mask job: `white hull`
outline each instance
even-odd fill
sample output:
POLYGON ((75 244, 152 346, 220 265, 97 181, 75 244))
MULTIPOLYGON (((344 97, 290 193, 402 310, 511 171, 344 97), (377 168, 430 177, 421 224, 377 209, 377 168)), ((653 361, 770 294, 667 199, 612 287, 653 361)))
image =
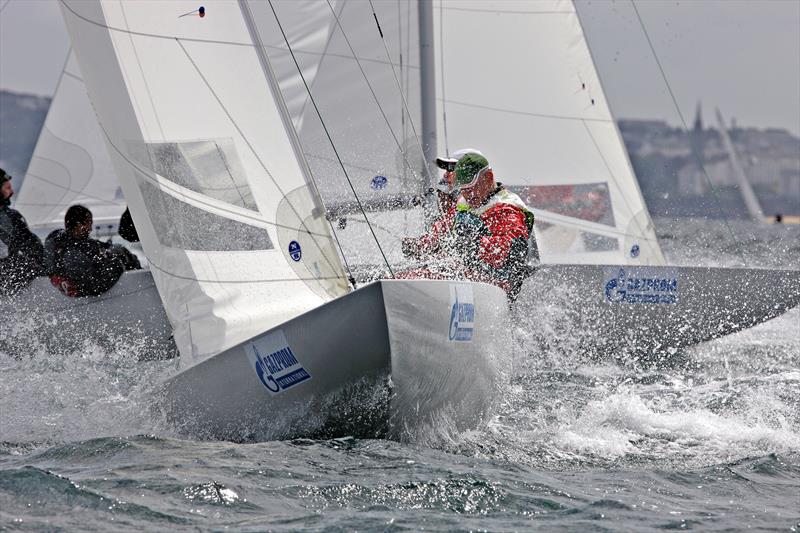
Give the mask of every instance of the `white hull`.
POLYGON ((165 407, 170 419, 186 433, 196 437, 238 440, 265 440, 303 436, 330 436, 353 435, 407 439, 443 423, 459 430, 476 426, 486 414, 493 392, 496 370, 492 354, 498 349, 497 336, 506 337, 508 316, 506 296, 499 288, 483 284, 425 280, 376 282, 324 305, 184 371, 165 383, 165 407), (304 372, 311 377, 273 395, 266 387, 276 382, 259 379, 253 357, 254 343, 263 357, 271 350, 289 347, 298 362, 291 372, 304 372), (474 304, 474 324, 462 320, 460 329, 450 329, 453 306, 452 288, 460 286, 462 310, 470 293, 474 304), (468 332, 471 340, 457 340, 468 332))
MULTIPOLYGON (((579 349, 595 357, 660 357, 676 350, 751 327, 781 314, 800 303, 800 271, 690 267, 630 267, 590 265, 543 265, 525 285, 516 311, 543 320, 558 321, 570 329, 579 349), (619 301, 611 302, 605 293, 610 272, 621 268, 667 279, 670 274, 678 281, 677 300, 675 304, 619 301)), ((133 351, 141 358, 158 358, 176 355, 171 329, 149 271, 127 272, 108 293, 98 297, 70 298, 62 295, 44 278, 37 279, 16 297, 0 299, 0 311, 5 320, 0 321, 0 352, 18 356, 32 355, 40 345, 50 353, 70 353, 82 348, 87 340, 115 350, 122 346, 133 351)), ((552 343, 557 339, 547 338, 543 342, 552 343)))
POLYGON ((745 329, 775 317, 800 304, 800 271, 695 267, 641 267, 590 265, 543 265, 525 285, 518 304, 527 306, 516 311, 556 322, 569 330, 575 347, 594 357, 627 357, 659 359, 672 355, 679 349, 745 329), (609 284, 620 277, 621 269, 626 282, 609 284))
POLYGON ((150 272, 145 270, 125 273, 110 291, 100 296, 76 298, 65 296, 52 286, 48 278, 38 278, 16 296, 0 298, 0 351, 19 357, 33 355, 39 345, 51 354, 68 354, 83 349, 87 343, 97 344, 110 351, 132 353, 141 358, 165 358, 177 355, 170 326, 150 272))

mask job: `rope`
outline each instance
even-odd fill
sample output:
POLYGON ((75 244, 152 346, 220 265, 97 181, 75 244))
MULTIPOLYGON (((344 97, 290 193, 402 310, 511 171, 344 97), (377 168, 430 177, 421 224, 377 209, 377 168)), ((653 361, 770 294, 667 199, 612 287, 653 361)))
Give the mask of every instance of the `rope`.
MULTIPOLYGON (((631 3, 662 77, 670 95, 671 99, 680 119, 684 131, 689 138, 690 136, 688 126, 678 104, 677 99, 670 84, 660 61, 648 32, 634 0, 631 0, 631 3)), ((722 212, 721 203, 718 194, 711 181, 707 171, 699 155, 692 150, 697 163, 711 190, 718 209, 722 212)), ((736 245, 736 248, 740 259, 746 268, 747 264, 742 248, 741 243, 728 221, 727 217, 723 218, 724 223, 736 245)))
POLYGON ((272 0, 267 0, 269 4, 288 49, 311 102, 318 117, 328 140, 337 159, 355 199, 369 227, 371 233, 381 255, 392 277, 395 277, 393 270, 369 221, 360 199, 355 189, 338 152, 311 91, 300 67, 290 43, 273 5, 272 0))

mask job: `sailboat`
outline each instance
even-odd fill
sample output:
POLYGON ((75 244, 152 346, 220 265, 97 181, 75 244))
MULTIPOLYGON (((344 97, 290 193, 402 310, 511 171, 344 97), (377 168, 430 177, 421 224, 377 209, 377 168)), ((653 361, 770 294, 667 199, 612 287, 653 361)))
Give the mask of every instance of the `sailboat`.
MULTIPOLYGON (((96 236, 108 236, 114 233, 125 206, 125 200, 115 174, 85 88, 75 55, 70 51, 64 64, 50 107, 27 170, 14 201, 14 207, 24 214, 31 229, 43 238, 52 230, 63 227, 65 213, 69 206, 80 202, 92 210, 96 236)), ((2 351, 19 356, 28 353, 31 345, 44 344, 50 353, 70 353, 87 341, 105 345, 110 348, 130 347, 143 358, 162 358, 176 355, 171 329, 150 273, 145 270, 127 273, 108 293, 97 297, 76 299, 66 296, 54 288, 48 278, 38 278, 17 296, 0 298, 0 312, 6 317, 13 317, 2 328, 2 351)))
POLYGON ((62 2, 61 7, 78 61, 116 172, 132 214, 181 354, 179 373, 165 383, 164 404, 169 416, 193 434, 239 439, 260 439, 312 433, 328 426, 340 403, 327 403, 363 387, 391 391, 381 405, 376 432, 398 439, 432 424, 445 413, 456 428, 473 426, 487 412, 495 375, 491 354, 497 345, 495 335, 507 321, 506 295, 497 287, 464 281, 384 280, 350 291, 345 267, 266 50, 263 36, 274 34, 276 20, 266 3, 205 2, 202 13, 195 2, 62 2), (320 411, 314 405, 333 405, 320 411))
MULTIPOLYGON (((80 68, 71 47, 67 52, 50 107, 27 170, 14 200, 15 207, 24 214, 31 229, 43 239, 50 231, 63 227, 65 211, 78 202, 93 212, 95 238, 107 238, 116 234, 119 219, 127 204, 105 144, 105 139, 88 96, 80 68)), ((0 311, 4 316, 17 317, 1 327, 3 351, 20 356, 24 355, 32 344, 43 344, 53 353, 70 353, 87 342, 98 343, 109 348, 132 347, 136 355, 145 359, 174 357, 177 352, 170 325, 144 255, 138 253, 146 270, 127 272, 110 291, 100 296, 76 299, 65 295, 54 289, 47 278, 39 278, 17 296, 0 298, 0 311)), ((330 37, 331 25, 330 16, 313 9, 313 3, 305 2, 291 13, 290 22, 301 33, 305 50, 321 51, 330 37)), ((300 110, 307 102, 300 78, 293 67, 277 72, 286 103, 299 126, 303 122, 300 110)), ((304 76, 313 81, 316 66, 312 62, 303 69, 304 76)))
POLYGON ((479 10, 474 3, 440 2, 388 6, 378 3, 376 15, 363 3, 268 2, 205 3, 202 14, 194 2, 116 4, 64 1, 62 9, 115 170, 141 234, 153 277, 181 353, 181 373, 166 385, 167 410, 194 432, 255 439, 307 432, 327 422, 308 419, 309 408, 364 386, 364 381, 392 385, 379 418, 389 435, 400 436, 450 410, 460 426, 472 424, 485 410, 493 372, 486 355, 495 349, 489 331, 505 328, 505 302, 495 288, 473 283, 382 281, 349 293, 347 258, 354 258, 353 244, 375 241, 362 255, 388 272, 401 259, 391 242, 424 219, 402 202, 432 181, 424 163, 456 146, 478 146, 489 155, 498 177, 535 206, 543 265, 527 284, 528 305, 561 305, 584 333, 586 349, 646 351, 690 345, 761 322, 797 304, 797 272, 666 266, 571 2, 497 3, 479 10), (299 6, 325 17, 327 24, 287 23, 299 6), (310 70, 314 75, 288 77, 302 92, 291 100, 278 72, 310 70), (379 37, 384 32, 399 39, 386 60, 379 37), (351 212, 333 228, 324 213, 351 212), (322 37, 316 50, 302 39, 312 33, 322 37), (478 32, 491 38, 479 48, 470 36, 478 32), (518 57, 525 50, 524 62, 496 61, 493 57, 518 57), (789 290, 769 290, 780 279, 789 290), (460 367, 450 365, 455 345, 460 367), (422 48, 420 66, 410 62, 422 48), (363 111, 374 103, 382 113, 363 111))

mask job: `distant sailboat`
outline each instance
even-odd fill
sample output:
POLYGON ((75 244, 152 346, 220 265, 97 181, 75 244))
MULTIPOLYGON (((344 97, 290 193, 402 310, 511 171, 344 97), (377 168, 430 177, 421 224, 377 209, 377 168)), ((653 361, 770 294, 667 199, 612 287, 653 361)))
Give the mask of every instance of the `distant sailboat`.
POLYGON ((31 228, 43 230, 63 228, 65 209, 78 202, 93 210, 95 226, 110 225, 115 228, 126 206, 84 85, 74 54, 70 51, 58 82, 49 110, 20 189, 16 195, 15 206, 24 213, 31 228))
POLYGON ((747 177, 734 147, 724 120, 720 111, 716 108, 715 112, 720 131, 723 145, 728 155, 734 175, 749 215, 752 220, 759 223, 766 223, 766 218, 759 201, 747 177))

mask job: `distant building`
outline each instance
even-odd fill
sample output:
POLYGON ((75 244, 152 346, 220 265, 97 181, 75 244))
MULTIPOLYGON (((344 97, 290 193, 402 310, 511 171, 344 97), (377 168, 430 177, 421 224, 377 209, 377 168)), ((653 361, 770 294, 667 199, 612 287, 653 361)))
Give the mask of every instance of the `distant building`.
MULTIPOLYGON (((619 127, 648 205, 653 215, 686 216, 730 216, 735 213, 746 216, 728 155, 725 150, 718 130, 703 126, 702 105, 698 103, 692 128, 688 133, 679 128, 673 128, 663 121, 645 120, 619 120, 619 127)), ((731 128, 730 134, 743 168, 766 213, 800 214, 800 139, 781 129, 731 128)))

